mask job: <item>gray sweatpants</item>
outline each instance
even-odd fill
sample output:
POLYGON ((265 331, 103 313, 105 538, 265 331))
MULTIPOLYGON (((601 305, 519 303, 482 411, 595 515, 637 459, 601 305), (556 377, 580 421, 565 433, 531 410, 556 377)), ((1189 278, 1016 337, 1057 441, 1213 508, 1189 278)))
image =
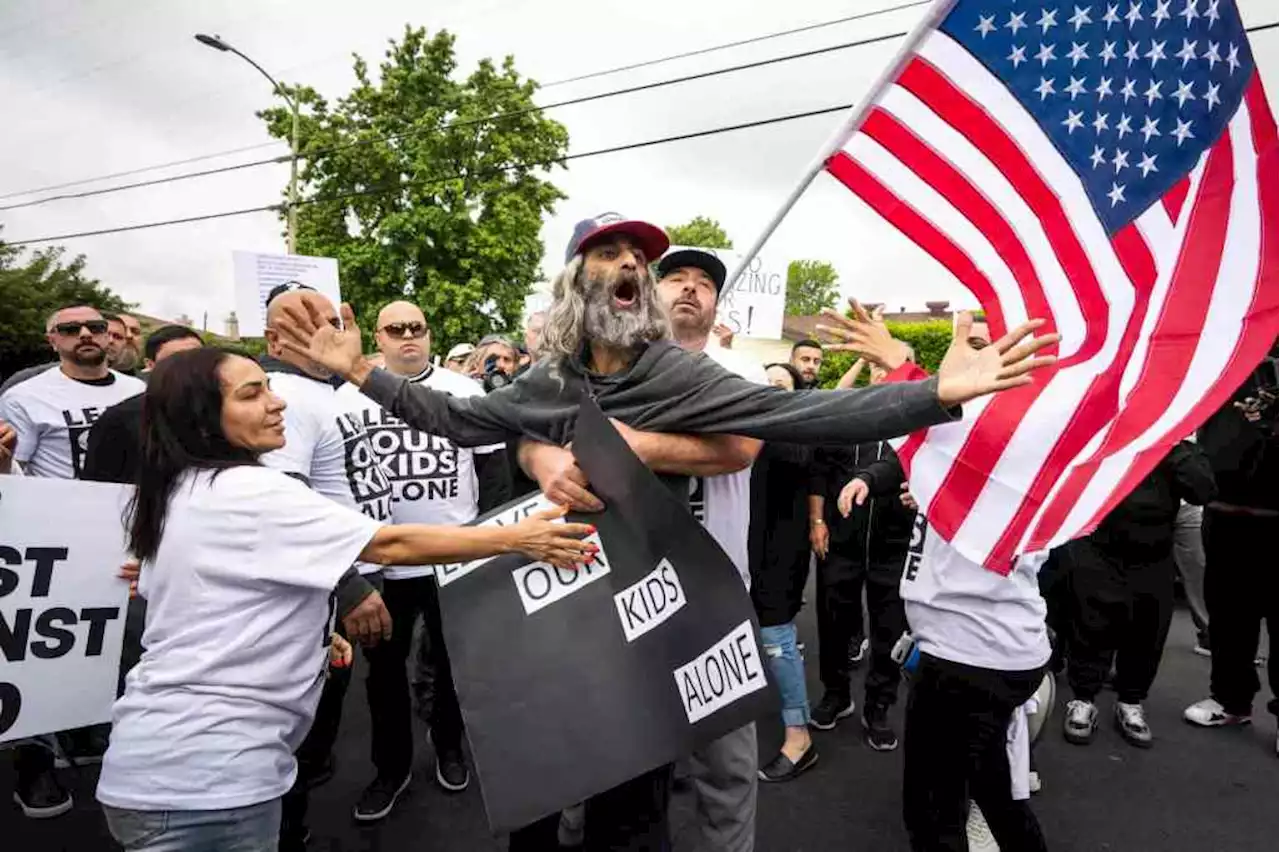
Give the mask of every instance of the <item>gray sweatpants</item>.
POLYGON ((753 722, 710 743, 690 756, 690 778, 696 798, 696 852, 750 852, 754 849, 758 780, 758 752, 755 723, 753 722))
POLYGON ((1176 520, 1174 536, 1174 555, 1177 568, 1182 578, 1185 595, 1197 631, 1203 633, 1209 622, 1204 593, 1205 583, 1205 555, 1201 532, 1203 513, 1202 507, 1183 503, 1180 508, 1176 520))

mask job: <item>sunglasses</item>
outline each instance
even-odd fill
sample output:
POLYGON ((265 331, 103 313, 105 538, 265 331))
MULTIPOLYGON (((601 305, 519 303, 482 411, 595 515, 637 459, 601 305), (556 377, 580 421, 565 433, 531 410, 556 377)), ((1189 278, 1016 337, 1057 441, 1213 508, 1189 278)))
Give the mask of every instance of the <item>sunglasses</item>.
POLYGON ((108 329, 108 322, 105 320, 89 320, 81 322, 65 322, 59 323, 54 326, 54 330, 59 334, 65 336, 74 336, 80 333, 81 328, 87 328, 92 335, 98 335, 105 334, 108 329))
POLYGON ((382 327, 381 331, 394 338, 402 338, 407 336, 414 339, 418 339, 424 337, 427 332, 427 327, 423 323, 415 322, 407 323, 390 323, 382 327))

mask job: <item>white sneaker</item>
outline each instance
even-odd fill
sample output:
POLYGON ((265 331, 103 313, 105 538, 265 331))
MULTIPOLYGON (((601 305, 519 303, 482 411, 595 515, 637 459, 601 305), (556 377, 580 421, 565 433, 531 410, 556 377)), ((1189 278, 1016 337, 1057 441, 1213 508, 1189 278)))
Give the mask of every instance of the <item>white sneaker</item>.
POLYGON ((1028 788, 1031 794, 1035 794, 1040 792, 1042 788, 1042 782, 1038 771, 1029 771, 1028 778, 1028 788))
POLYGON ((1076 699, 1068 702, 1063 725, 1064 738, 1069 742, 1080 745, 1086 745, 1091 742, 1097 729, 1098 719, 1098 710, 1094 703, 1084 700, 1076 699))
POLYGON ((1248 715, 1240 716, 1227 713, 1222 705, 1213 698, 1207 698, 1192 705, 1184 711, 1184 719, 1188 722, 1203 727, 1217 727, 1249 724, 1252 718, 1248 715))
POLYGON ((1150 748, 1153 741, 1152 733, 1146 720, 1144 710, 1141 704, 1133 704, 1121 702, 1116 702, 1115 711, 1116 724, 1122 735, 1130 744, 1142 748, 1150 748))
POLYGON ((971 800, 966 828, 969 852, 999 852, 999 846, 977 804, 971 800))

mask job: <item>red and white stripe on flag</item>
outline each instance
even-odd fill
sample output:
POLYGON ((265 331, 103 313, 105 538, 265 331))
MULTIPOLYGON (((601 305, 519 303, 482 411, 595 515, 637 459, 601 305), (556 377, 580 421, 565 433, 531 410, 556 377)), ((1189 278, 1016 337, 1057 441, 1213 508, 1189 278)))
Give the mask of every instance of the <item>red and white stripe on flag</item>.
MULTIPOLYGON (((1006 574, 1019 554, 1047 549, 1088 533, 1168 452, 1228 399, 1268 350, 1277 333, 1277 128, 1255 69, 1223 133, 1159 199, 1119 229, 1108 230, 1075 165, 1016 94, 951 34, 938 28, 922 38, 898 75, 879 92, 858 131, 827 161, 826 170, 950 271, 981 302, 995 338, 1028 318, 1044 318, 1062 336, 1057 367, 1039 372, 1034 384, 966 405, 964 420, 914 434, 898 445, 911 488, 934 529, 967 558, 1006 574)), ((1072 62, 1056 70, 1059 89, 1071 76, 1072 62)), ((1091 105, 1086 121, 1107 107, 1091 105)), ((1179 77, 1176 60, 1167 74, 1179 77)))

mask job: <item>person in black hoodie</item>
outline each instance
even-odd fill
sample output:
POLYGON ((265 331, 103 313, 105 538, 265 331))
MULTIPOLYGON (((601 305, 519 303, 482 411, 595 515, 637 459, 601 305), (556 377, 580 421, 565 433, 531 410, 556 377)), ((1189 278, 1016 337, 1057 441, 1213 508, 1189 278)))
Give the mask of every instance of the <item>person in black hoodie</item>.
POLYGON ((1114 684, 1117 695, 1114 718, 1121 735, 1135 747, 1151 747, 1152 736, 1142 705, 1157 673, 1172 618, 1175 572, 1173 553, 1175 523, 1182 501, 1202 506, 1215 496, 1215 482, 1208 460, 1196 444, 1184 441, 1176 444, 1160 463, 1103 519, 1094 532, 1059 549, 1069 591, 1072 635, 1066 649, 1069 679, 1074 695, 1064 716, 1064 738, 1075 744, 1089 744, 1096 733, 1099 714, 1095 702, 1114 658, 1116 670, 1114 684))
POLYGON ((1245 724, 1251 720, 1253 700, 1260 686, 1254 664, 1261 620, 1266 620, 1269 639, 1268 678, 1273 697, 1268 708, 1276 713, 1277 657, 1277 540, 1280 535, 1277 494, 1277 395, 1277 353, 1274 343, 1270 353, 1235 393, 1200 429, 1197 440, 1209 458, 1218 483, 1218 498, 1205 508, 1202 535, 1206 559, 1205 594, 1212 632, 1210 697, 1188 707, 1183 716, 1188 722, 1205 727, 1245 724))
POLYGON ((896 700, 902 673, 891 657, 892 648, 907 627, 899 587, 916 514, 898 499, 905 477, 897 456, 887 442, 865 442, 846 450, 817 450, 809 514, 814 527, 829 529, 829 551, 819 559, 818 601, 820 669, 825 694, 813 712, 812 726, 828 731, 855 709, 850 693, 850 642, 861 616, 861 592, 865 583, 871 664, 865 683, 865 700, 862 719, 867 743, 877 751, 895 750, 899 741, 888 721, 888 710, 896 700))

